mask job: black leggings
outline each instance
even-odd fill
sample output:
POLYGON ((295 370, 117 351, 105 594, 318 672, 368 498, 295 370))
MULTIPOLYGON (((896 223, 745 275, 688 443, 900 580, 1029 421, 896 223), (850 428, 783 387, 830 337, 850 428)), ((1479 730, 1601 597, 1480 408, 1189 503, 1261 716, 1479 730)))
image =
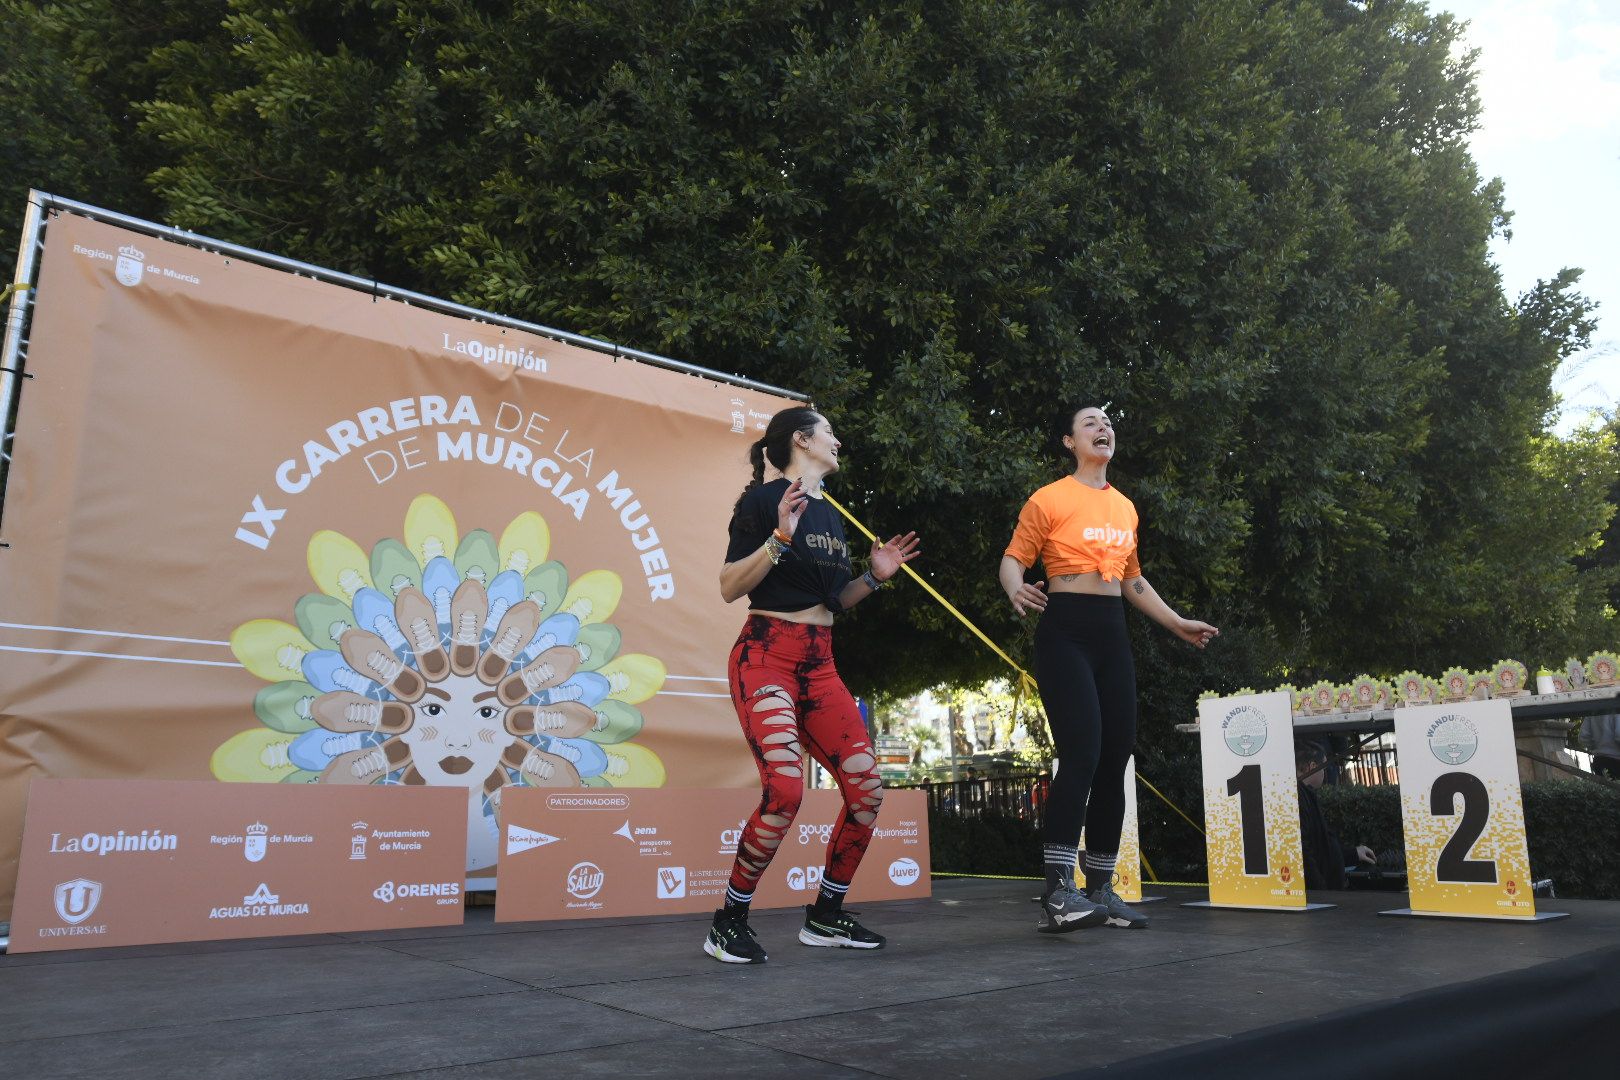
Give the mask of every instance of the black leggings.
POLYGON ((1089 594, 1051 593, 1035 634, 1035 672, 1058 759, 1046 805, 1042 839, 1047 844, 1077 845, 1089 814, 1088 847, 1104 855, 1118 852, 1125 807, 1125 769, 1134 747, 1136 720, 1135 675, 1122 598, 1089 594))

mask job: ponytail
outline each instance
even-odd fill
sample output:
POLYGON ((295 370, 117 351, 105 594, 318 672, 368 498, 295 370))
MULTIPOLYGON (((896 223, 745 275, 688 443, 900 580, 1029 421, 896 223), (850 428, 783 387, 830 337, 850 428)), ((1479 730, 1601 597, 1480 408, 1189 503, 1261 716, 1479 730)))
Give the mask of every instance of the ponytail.
POLYGON ((739 497, 734 511, 739 508, 748 491, 763 484, 766 461, 779 470, 785 470, 790 465, 794 434, 812 434, 822 418, 818 412, 806 406, 798 406, 779 411, 770 420, 763 435, 750 446, 748 457, 752 468, 752 480, 739 497))

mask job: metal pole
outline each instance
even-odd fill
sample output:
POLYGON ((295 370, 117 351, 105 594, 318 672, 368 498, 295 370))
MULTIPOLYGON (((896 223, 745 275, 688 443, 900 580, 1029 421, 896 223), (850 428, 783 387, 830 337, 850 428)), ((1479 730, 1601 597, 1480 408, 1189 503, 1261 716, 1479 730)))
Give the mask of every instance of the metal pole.
POLYGON ((4 498, 14 444, 13 435, 23 379, 22 335, 29 308, 33 303, 37 259, 44 222, 44 210, 40 193, 30 190, 15 272, 11 283, 19 286, 11 297, 0 354, 0 456, 0 502, 0 520, 3 520, 4 498))
POLYGON ((809 400, 807 395, 716 370, 479 309, 234 244, 45 193, 30 193, 38 196, 46 209, 60 209, 162 239, 222 254, 359 290, 373 296, 385 296, 418 307, 521 330, 617 357, 624 357, 717 381, 802 401, 809 400))

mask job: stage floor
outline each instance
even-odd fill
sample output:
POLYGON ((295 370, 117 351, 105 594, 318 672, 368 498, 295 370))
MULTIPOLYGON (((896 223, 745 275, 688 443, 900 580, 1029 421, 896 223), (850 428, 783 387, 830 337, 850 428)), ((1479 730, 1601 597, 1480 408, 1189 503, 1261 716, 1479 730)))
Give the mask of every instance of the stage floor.
MULTIPOLYGON (((1115 1063, 1540 965, 1620 944, 1620 902, 1538 901, 1575 917, 1534 926, 1380 918, 1374 912, 1404 903, 1404 893, 1344 893, 1313 897, 1340 904, 1335 910, 1291 915, 1182 908, 1202 892, 1162 889, 1172 900, 1147 906, 1154 926, 1146 931, 1098 929, 1055 938, 1035 933, 1034 882, 935 880, 933 898, 856 907, 891 946, 874 953, 809 948, 796 944, 797 912, 759 912, 753 921, 772 959, 757 967, 721 965, 699 951, 708 919, 694 916, 496 926, 487 907, 471 909, 464 927, 0 957, 0 1062, 17 1077, 445 1077, 460 1080, 553 1074, 568 1077, 1036 1077, 1115 1063)), ((1331 1044, 1378 1037, 1336 1024, 1331 1044)))

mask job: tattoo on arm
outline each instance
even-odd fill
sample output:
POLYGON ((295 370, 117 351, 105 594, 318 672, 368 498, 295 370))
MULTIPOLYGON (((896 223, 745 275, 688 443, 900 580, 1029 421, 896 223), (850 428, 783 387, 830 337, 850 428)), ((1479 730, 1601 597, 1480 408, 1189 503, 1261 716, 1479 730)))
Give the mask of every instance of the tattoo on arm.
POLYGON ((1138 595, 1142 595, 1145 591, 1142 583, 1139 579, 1133 582, 1133 589, 1138 595))

